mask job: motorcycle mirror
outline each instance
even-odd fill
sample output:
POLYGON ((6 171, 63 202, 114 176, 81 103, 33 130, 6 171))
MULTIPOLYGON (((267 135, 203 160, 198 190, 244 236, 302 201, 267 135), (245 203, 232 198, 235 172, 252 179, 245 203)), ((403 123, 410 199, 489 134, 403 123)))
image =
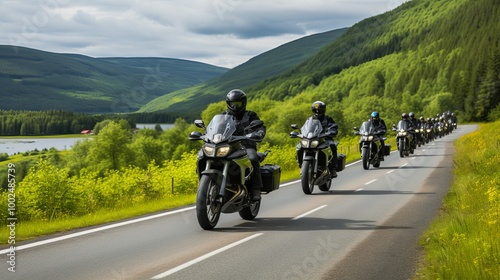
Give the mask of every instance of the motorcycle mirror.
POLYGON ((297 124, 293 124, 290 126, 294 129, 298 129, 298 125, 297 124))
POLYGON ((204 122, 201 120, 195 120, 194 123, 197 127, 201 128, 205 128, 204 122))
POLYGON ((293 131, 291 132, 290 133, 290 138, 297 138, 298 136, 298 132, 293 131))
POLYGON ((352 128, 356 131, 359 129, 356 127, 352 128))
POLYGON ((193 131, 195 132, 191 132, 189 136, 189 140, 200 140, 202 135, 202 133, 197 131, 193 131))

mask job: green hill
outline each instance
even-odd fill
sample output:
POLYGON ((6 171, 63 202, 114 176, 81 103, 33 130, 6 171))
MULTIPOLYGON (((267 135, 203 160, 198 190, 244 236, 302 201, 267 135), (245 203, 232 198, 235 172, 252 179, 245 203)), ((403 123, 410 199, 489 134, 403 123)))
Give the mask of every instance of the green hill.
POLYGON ((246 91, 256 101, 248 106, 254 110, 263 110, 262 116, 270 125, 270 131, 286 133, 290 131, 289 124, 300 122, 310 113, 309 105, 316 100, 325 101, 328 105, 327 112, 340 123, 342 135, 351 134, 352 126, 358 126, 376 109, 389 125, 397 121, 403 112, 415 112, 418 116, 433 117, 447 110, 457 113, 460 121, 481 121, 497 119, 500 115, 500 12, 500 0, 458 0, 452 1, 412 0, 389 12, 362 21, 352 27, 337 40, 310 58, 288 71, 251 87, 246 91))
POLYGON ((27 110, 39 110, 60 109, 77 112, 105 113, 112 112, 133 112, 154 98, 179 89, 189 87, 213 78, 225 73, 228 69, 197 62, 177 59, 161 58, 94 58, 82 55, 53 53, 21 47, 0 45, 0 80, 2 100, 0 104, 0 109, 27 110))
POLYGON ((160 97, 152 101, 140 109, 141 112, 162 111, 181 114, 186 111, 193 112, 201 112, 209 103, 221 101, 230 89, 237 88, 245 89, 246 87, 289 70, 290 68, 312 56, 325 46, 333 42, 347 30, 347 28, 340 29, 308 36, 295 40, 263 53, 232 69, 223 75, 191 88, 186 88, 160 97))

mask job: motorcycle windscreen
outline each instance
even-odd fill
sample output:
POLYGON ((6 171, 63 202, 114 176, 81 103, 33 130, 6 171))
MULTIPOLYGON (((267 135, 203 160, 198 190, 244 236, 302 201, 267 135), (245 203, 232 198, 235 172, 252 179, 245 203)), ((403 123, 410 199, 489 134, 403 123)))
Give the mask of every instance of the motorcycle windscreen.
POLYGON ((311 139, 319 136, 322 130, 322 126, 320 121, 311 117, 309 117, 301 128, 301 134, 305 137, 311 139))
POLYGON ((374 127, 372 123, 367 121, 363 122, 359 130, 360 134, 363 135, 370 135, 374 134, 374 127))
POLYGON ((228 139, 236 130, 236 126, 235 121, 233 115, 215 115, 208 125, 206 129, 206 137, 214 143, 219 143, 228 139))
POLYGON ((409 130, 409 122, 401 120, 400 120, 397 126, 397 130, 400 131, 398 130, 403 130, 405 131, 409 130))

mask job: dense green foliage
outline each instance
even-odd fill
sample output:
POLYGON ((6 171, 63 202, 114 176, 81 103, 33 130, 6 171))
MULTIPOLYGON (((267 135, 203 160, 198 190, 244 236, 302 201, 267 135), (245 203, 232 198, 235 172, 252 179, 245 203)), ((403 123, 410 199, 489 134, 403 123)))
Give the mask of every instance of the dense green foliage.
POLYGON ((34 111, 28 111, 0 110, 0 136, 10 136, 43 135, 66 134, 80 133, 83 130, 88 129, 92 129, 96 123, 104 119, 103 116, 95 116, 87 114, 70 112, 58 110, 51 110, 42 112, 34 111))
POLYGON ((455 179, 450 191, 446 196, 440 217, 436 220, 422 237, 422 243, 425 248, 425 268, 419 271, 417 279, 498 279, 500 274, 500 204, 500 151, 498 130, 500 132, 500 121, 491 124, 481 125, 480 129, 456 141, 455 146, 456 152, 454 158, 455 167, 454 171, 455 179))
POLYGON ((140 111, 148 112, 155 111, 164 111, 172 113, 176 113, 181 117, 186 110, 197 115, 211 103, 216 102, 223 99, 228 91, 234 88, 245 88, 251 85, 272 77, 286 71, 295 65, 305 60, 315 54, 322 48, 335 40, 348 29, 344 28, 327 32, 310 35, 279 46, 269 51, 265 52, 234 68, 223 75, 196 86, 180 90, 157 98, 140 109, 140 111))
MULTIPOLYGON (((18 136, 68 134, 77 134, 84 130, 94 129, 94 134, 97 134, 99 130, 96 124, 105 120, 111 121, 126 120, 131 127, 135 128, 136 123, 172 123, 177 119, 167 113, 142 113, 120 114, 93 114, 77 113, 59 110, 37 111, 28 111, 0 110, 0 136, 18 136)), ((185 119, 193 120, 192 116, 185 119)))
POLYGON ((52 53, 16 46, 0 45, 0 80, 2 101, 0 105, 0 109, 9 110, 57 110, 62 109, 77 112, 106 113, 133 112, 154 98, 182 88, 189 87, 213 78, 225 73, 228 69, 197 62, 177 59, 159 58, 93 58, 81 55, 52 53))

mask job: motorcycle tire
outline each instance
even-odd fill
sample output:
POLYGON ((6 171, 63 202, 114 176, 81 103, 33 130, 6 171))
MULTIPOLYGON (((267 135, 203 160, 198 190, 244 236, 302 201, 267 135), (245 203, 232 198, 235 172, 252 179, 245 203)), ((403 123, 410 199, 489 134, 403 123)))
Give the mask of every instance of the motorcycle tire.
POLYGON ((329 180, 324 184, 318 186, 321 191, 329 191, 331 187, 332 181, 331 179, 329 180))
POLYGON ((222 205, 218 202, 217 202, 216 198, 219 192, 219 188, 214 180, 208 176, 201 176, 200 183, 198 189, 196 201, 196 209, 197 219, 199 224, 202 228, 206 230, 210 230, 214 228, 217 224, 220 217, 222 205))
POLYGON ((314 180, 313 167, 310 161, 303 161, 301 169, 301 183, 302 189, 305 194, 310 194, 313 192, 314 186, 314 180))
POLYGON ((253 220, 258 215, 260 208, 261 200, 260 200, 253 202, 251 205, 246 207, 239 211, 239 214, 242 219, 247 220, 253 220))
POLYGON ((369 160, 370 152, 369 147, 364 147, 362 150, 362 164, 364 169, 367 170, 369 169, 370 165, 370 158, 369 160))
POLYGON ((399 150, 400 157, 403 158, 405 156, 404 145, 404 141, 401 139, 398 144, 399 146, 398 150, 399 150))

